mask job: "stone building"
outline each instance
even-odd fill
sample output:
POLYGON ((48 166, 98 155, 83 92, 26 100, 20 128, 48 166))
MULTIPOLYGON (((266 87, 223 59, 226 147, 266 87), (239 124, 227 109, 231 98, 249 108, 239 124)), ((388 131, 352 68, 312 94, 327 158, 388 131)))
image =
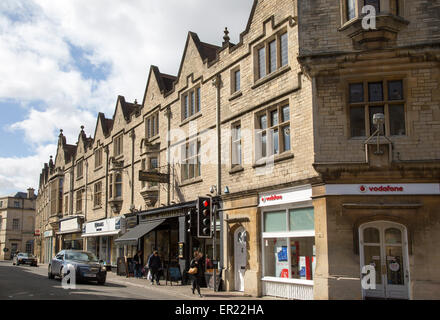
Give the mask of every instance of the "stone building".
POLYGON ((93 138, 87 136, 82 128, 76 145, 68 145, 61 131, 56 159, 43 167, 37 209, 46 218, 41 220, 50 245, 57 248, 74 247, 93 250, 110 264, 115 264, 117 256, 132 256, 134 250, 142 249, 145 257, 158 248, 168 267, 178 268, 183 275, 193 250, 201 250, 216 262, 226 290, 238 290, 254 296, 269 295, 297 299, 427 298, 438 297, 439 279, 428 266, 435 265, 438 250, 431 245, 438 235, 436 207, 439 203, 439 40, 439 4, 427 1, 405 1, 255 0, 247 25, 237 44, 231 44, 227 29, 220 45, 203 43, 194 32, 189 32, 177 76, 162 74, 157 66, 151 66, 142 103, 129 103, 121 96, 117 98, 115 112, 111 120, 99 113, 93 138), (215 242, 198 238, 188 220, 194 221, 198 198, 210 195, 218 202, 215 242), (366 291, 361 286, 361 267, 375 264, 379 289, 366 291), (378 9, 376 30, 362 29, 362 7, 367 3, 378 9), (375 134, 374 114, 379 123, 379 135, 375 134))
POLYGON ((14 195, 8 196, 0 197, 0 260, 10 260, 16 252, 26 252, 34 255, 34 234, 38 234, 39 230, 36 230, 35 225, 35 203, 36 199, 33 188, 29 188, 27 193, 19 192, 14 195))

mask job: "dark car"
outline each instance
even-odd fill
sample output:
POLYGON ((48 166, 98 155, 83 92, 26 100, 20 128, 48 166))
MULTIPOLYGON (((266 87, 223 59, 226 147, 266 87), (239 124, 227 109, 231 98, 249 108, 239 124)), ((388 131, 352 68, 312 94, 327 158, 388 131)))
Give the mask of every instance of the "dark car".
POLYGON ((31 254, 27 253, 19 253, 13 256, 13 265, 28 264, 32 266, 37 266, 37 258, 31 254))
POLYGON ((61 279, 69 273, 68 265, 72 265, 74 267, 76 275, 76 281, 96 281, 100 284, 105 284, 107 271, 105 266, 99 262, 95 254, 89 252, 77 250, 63 250, 57 254, 55 258, 51 262, 48 267, 48 275, 49 279, 54 279, 56 275, 61 278, 61 279))

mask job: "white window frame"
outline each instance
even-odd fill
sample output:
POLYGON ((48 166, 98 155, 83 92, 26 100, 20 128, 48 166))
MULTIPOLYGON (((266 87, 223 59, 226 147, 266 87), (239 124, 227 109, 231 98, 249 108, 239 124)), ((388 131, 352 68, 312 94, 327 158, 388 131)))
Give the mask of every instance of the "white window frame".
MULTIPOLYGON (((262 276, 261 281, 265 281, 274 282, 307 285, 314 286, 314 280, 308 280, 265 276, 265 256, 264 252, 265 248, 265 239, 282 238, 286 238, 286 240, 290 242, 290 238, 294 238, 315 237, 315 230, 305 230, 301 231, 270 232, 261 232, 261 246, 262 268, 262 276)), ((293 209, 310 208, 314 208, 312 200, 281 205, 271 206, 261 208, 261 230, 264 230, 264 217, 265 213, 286 210, 286 226, 290 228, 290 216, 289 211, 293 209)), ((287 254, 290 262, 291 250, 291 246, 287 245, 287 254)), ((289 276, 291 276, 291 265, 289 262, 289 276)), ((316 239, 315 244, 316 246, 316 239)))

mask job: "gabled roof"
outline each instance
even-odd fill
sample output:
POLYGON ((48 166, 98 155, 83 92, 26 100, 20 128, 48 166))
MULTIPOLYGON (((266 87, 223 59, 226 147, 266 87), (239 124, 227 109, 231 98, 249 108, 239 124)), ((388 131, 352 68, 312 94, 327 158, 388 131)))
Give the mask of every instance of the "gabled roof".
POLYGON ((76 154, 77 147, 78 146, 74 145, 65 144, 64 147, 65 155, 65 159, 66 163, 69 163, 76 154))
POLYGON ((126 102, 125 97, 120 95, 119 94, 117 101, 114 114, 113 117, 113 122, 115 117, 118 103, 122 106, 121 107, 125 120, 128 121, 130 120, 132 114, 138 111, 142 106, 138 104, 130 103, 126 102))

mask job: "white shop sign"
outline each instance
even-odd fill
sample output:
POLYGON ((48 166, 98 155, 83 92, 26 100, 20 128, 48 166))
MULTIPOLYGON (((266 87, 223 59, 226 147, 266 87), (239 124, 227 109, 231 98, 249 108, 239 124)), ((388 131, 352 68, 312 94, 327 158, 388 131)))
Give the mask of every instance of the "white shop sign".
POLYGON ((312 190, 311 185, 302 186, 268 193, 263 193, 259 195, 259 207, 264 207, 271 206, 280 205, 297 202, 310 201, 312 196, 312 190))
POLYGON ((50 231, 45 231, 43 235, 44 235, 44 238, 52 237, 53 235, 53 230, 48 230, 50 231))
POLYGON ((80 230, 80 226, 77 218, 68 220, 64 221, 61 221, 60 226, 60 232, 64 232, 71 231, 73 232, 78 231, 80 230))
POLYGON ((326 191, 325 195, 440 195, 440 184, 436 183, 430 184, 389 184, 386 183, 382 184, 329 184, 325 186, 326 191))
POLYGON ((92 222, 86 224, 85 227, 85 231, 83 235, 83 237, 85 237, 105 235, 118 234, 121 229, 121 217, 117 217, 115 218, 109 219, 92 222))

